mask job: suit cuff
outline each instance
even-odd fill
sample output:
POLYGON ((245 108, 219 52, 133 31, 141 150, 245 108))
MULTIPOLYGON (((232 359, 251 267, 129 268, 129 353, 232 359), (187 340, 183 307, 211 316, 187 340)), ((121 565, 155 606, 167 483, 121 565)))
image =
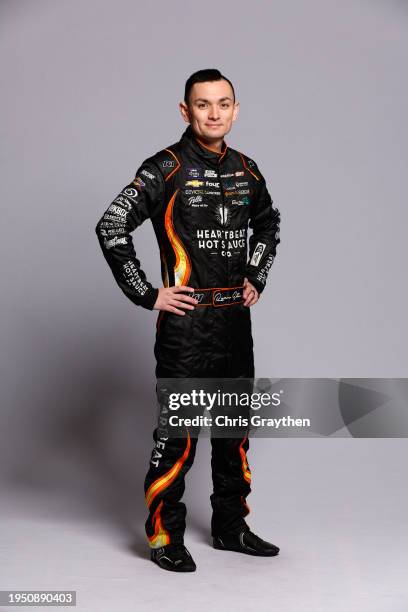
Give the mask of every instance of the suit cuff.
POLYGON ((156 288, 150 287, 146 293, 143 298, 143 303, 142 301, 141 306, 149 310, 153 310, 155 302, 156 302, 159 292, 160 291, 156 288))
POLYGON ((256 279, 256 277, 254 278, 249 274, 247 272, 246 277, 247 277, 249 282, 253 285, 258 292, 260 295, 265 287, 261 282, 256 279))

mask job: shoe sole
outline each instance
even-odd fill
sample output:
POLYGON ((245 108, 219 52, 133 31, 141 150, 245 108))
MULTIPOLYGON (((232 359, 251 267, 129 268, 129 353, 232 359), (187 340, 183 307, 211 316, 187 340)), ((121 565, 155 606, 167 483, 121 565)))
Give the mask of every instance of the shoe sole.
POLYGON ((181 569, 177 569, 177 567, 171 568, 173 567, 166 567, 162 565, 157 561, 151 557, 151 561, 155 564, 161 569, 165 570, 166 571, 170 571, 178 573, 185 573, 192 572, 196 571, 196 567, 190 568, 181 569))
POLYGON ((229 551, 238 552, 251 555, 254 556, 276 556, 279 554, 279 550, 276 552, 273 551, 264 553, 247 550, 240 548, 229 547, 218 545, 220 544, 213 543, 213 548, 219 550, 225 550, 229 551))

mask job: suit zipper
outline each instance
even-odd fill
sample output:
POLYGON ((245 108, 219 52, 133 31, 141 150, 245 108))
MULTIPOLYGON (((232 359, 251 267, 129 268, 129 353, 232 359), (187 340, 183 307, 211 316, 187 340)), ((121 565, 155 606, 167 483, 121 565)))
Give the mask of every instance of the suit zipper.
MULTIPOLYGON (((223 188, 221 178, 221 170, 219 162, 219 160, 217 160, 218 173, 218 177, 222 202, 222 213, 224 229, 226 228, 225 206, 225 201, 223 188)), ((229 282, 229 268, 228 257, 225 257, 226 261, 227 279, 229 282)))

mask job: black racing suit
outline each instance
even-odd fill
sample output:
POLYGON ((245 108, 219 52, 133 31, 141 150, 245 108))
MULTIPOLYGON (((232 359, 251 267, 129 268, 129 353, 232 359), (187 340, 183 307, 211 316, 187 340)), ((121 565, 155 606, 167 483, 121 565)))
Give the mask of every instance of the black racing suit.
MULTIPOLYGON (((273 204, 263 177, 254 161, 223 143, 222 153, 216 152, 197 139, 189 124, 178 142, 146 159, 139 168, 133 181, 125 187, 108 208, 98 223, 96 229, 101 248, 119 286, 132 302, 152 310, 159 292, 148 281, 136 256, 130 233, 147 219, 151 219, 160 249, 163 286, 186 285, 194 288, 199 304, 182 316, 162 310, 158 315, 155 348, 157 378, 222 377, 251 379, 254 375, 253 343, 251 330, 250 307, 243 307, 242 288, 245 276, 261 294, 274 259, 279 238, 280 213, 273 204), (252 231, 248 254, 247 234, 248 224, 252 231)), ((197 438, 167 438, 159 437, 157 427, 153 435, 155 443, 145 483, 146 502, 149 510, 146 531, 151 547, 159 547, 172 542, 183 542, 186 509, 181 500, 184 490, 184 476, 193 463, 197 438)), ((251 473, 247 462, 248 436, 241 438, 212 438, 212 471, 214 490, 212 496, 212 535, 248 529, 244 519, 249 510, 245 500, 250 490, 251 473)))

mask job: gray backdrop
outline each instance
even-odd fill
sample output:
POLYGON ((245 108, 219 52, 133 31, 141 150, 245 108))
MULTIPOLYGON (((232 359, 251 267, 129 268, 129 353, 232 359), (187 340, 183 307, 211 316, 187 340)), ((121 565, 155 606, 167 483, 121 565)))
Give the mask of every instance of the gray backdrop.
MULTIPOLYGON (((136 307, 122 294, 104 260, 94 232, 96 222, 145 157, 178 140, 185 127, 178 110, 186 78, 195 70, 216 66, 233 81, 242 110, 226 141, 256 159, 282 216, 281 244, 262 299, 252 311, 258 377, 405 377, 407 373, 406 191, 408 90, 406 76, 408 6, 403 1, 319 0, 184 3, 138 3, 129 1, 2 1, 0 17, 2 196, 1 386, 0 473, 2 488, 2 589, 78 589, 78 610, 176 609, 174 598, 225 611, 225 599, 237 610, 257 609, 312 610, 405 611, 403 567, 406 549, 405 440, 254 440, 248 457, 254 476, 249 521, 255 532, 281 546, 281 556, 265 560, 215 551, 208 546, 210 474, 208 440, 201 439, 196 461, 187 479, 188 529, 186 540, 199 566, 195 576, 168 576, 148 561, 143 525, 146 515, 141 487, 151 450, 154 418, 154 338, 156 314, 136 307)), ((148 222, 133 234, 136 250, 152 283, 159 284, 159 255, 152 228, 148 222)))

